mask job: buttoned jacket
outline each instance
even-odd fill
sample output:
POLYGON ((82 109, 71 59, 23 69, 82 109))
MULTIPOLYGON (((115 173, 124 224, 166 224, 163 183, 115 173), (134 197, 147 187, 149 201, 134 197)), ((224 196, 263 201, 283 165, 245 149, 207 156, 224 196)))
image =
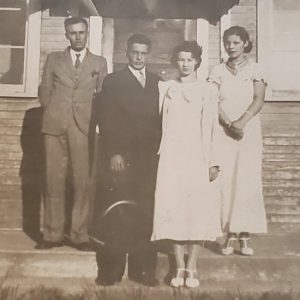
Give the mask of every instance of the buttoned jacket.
POLYGON ((65 132, 70 123, 74 120, 78 127, 84 134, 88 135, 91 115, 92 104, 95 93, 101 91, 102 82, 107 73, 107 66, 106 61, 103 57, 94 55, 87 50, 86 54, 78 69, 73 66, 69 48, 64 51, 52 53, 48 55, 40 87, 39 99, 43 108, 42 131, 44 133, 55 135, 59 135, 65 132))

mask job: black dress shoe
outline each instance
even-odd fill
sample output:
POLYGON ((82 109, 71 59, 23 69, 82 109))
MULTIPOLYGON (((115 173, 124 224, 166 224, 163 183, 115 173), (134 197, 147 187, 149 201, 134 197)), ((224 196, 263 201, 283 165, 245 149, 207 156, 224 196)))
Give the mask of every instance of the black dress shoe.
POLYGON ((74 244, 73 242, 73 247, 78 250, 80 251, 89 252, 94 251, 94 250, 89 242, 83 242, 81 243, 76 243, 74 244))
POLYGON ((50 241, 44 240, 43 241, 35 246, 35 249, 40 250, 45 250, 57 247, 61 247, 65 244, 64 243, 63 241, 57 242, 50 241))
POLYGON ((121 282, 121 279, 106 279, 98 277, 97 279, 96 277, 95 283, 98 285, 107 286, 111 286, 120 282, 121 282))
POLYGON ((102 270, 98 270, 97 279, 96 277, 95 283, 98 285, 106 286, 110 286, 115 284, 121 282, 122 278, 122 276, 121 274, 117 274, 110 269, 111 270, 106 270, 100 269, 102 270))

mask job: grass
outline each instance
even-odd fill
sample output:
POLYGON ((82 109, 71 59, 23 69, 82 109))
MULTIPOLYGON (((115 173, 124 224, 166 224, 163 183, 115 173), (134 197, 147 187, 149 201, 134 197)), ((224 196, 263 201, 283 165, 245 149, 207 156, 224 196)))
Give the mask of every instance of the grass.
POLYGON ((246 293, 238 292, 234 293, 230 292, 208 292, 196 290, 180 289, 151 289, 143 287, 125 287, 121 289, 117 289, 113 287, 109 288, 104 288, 86 287, 80 292, 73 294, 67 293, 62 289, 40 286, 21 292, 18 286, 13 287, 2 287, 0 290, 0 300, 298 300, 300 295, 295 295, 291 292, 287 293, 274 292, 252 293, 246 293))

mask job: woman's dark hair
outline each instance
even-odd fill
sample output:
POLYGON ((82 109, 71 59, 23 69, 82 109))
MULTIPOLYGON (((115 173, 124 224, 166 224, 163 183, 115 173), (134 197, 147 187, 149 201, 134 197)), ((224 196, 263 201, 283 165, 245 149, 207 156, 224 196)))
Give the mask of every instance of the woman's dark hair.
POLYGON ((201 63, 202 47, 199 46, 196 41, 183 41, 183 42, 174 48, 173 51, 171 59, 171 63, 175 66, 178 58, 178 54, 181 52, 190 52, 197 62, 197 63, 195 66, 195 70, 198 69, 201 63))
POLYGON ((250 40, 249 34, 247 30, 244 28, 240 26, 233 26, 231 27, 225 31, 224 30, 223 39, 223 43, 225 43, 225 40, 229 37, 227 36, 235 35, 239 36, 241 40, 245 43, 247 42, 249 44, 244 48, 244 52, 247 53, 249 53, 252 49, 252 43, 250 40))

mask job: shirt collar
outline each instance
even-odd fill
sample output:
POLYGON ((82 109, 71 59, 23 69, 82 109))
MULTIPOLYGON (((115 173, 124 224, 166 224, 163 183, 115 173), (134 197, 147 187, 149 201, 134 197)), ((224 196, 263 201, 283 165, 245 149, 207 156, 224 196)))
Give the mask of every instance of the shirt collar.
POLYGON ((145 67, 141 68, 143 69, 137 70, 133 68, 129 65, 128 66, 129 69, 135 77, 138 78, 141 76, 141 72, 143 75, 145 79, 146 77, 146 72, 145 67))
POLYGON ((77 56, 76 58, 76 54, 80 54, 79 60, 81 61, 79 62, 82 62, 86 54, 87 50, 86 48, 85 48, 80 51, 76 51, 71 48, 70 49, 70 54, 72 58, 73 64, 75 63, 77 56))

